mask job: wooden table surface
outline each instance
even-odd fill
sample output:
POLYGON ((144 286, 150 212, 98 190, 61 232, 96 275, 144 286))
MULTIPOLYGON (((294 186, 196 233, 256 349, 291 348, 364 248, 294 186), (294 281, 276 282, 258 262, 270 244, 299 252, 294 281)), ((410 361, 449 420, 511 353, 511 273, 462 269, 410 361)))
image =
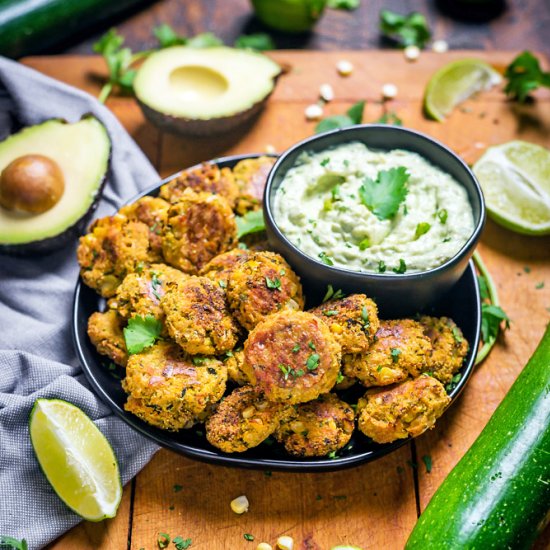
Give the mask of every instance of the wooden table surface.
MULTIPOLYGON (((349 543, 365 549, 401 550, 417 518, 438 486, 475 439, 533 351, 549 319, 550 295, 550 238, 530 238, 513 234, 488 220, 479 248, 500 290, 502 304, 512 319, 512 329, 501 339, 487 361, 477 369, 460 399, 432 430, 380 460, 352 469, 334 473, 300 474, 239 470, 200 463, 161 449, 139 475, 125 487, 122 504, 116 518, 97 524, 84 522, 51 545, 50 550, 95 549, 155 549, 159 532, 193 539, 192 549, 254 549, 260 540, 274 544, 278 535, 287 534, 295 538, 297 550, 327 550, 335 544, 349 543), (238 517, 229 508, 230 499, 242 494, 249 496, 250 512, 238 517), (432 470, 428 472, 422 459, 431 456, 432 470), (242 534, 251 533, 256 541, 247 543, 242 534)), ((304 120, 304 107, 316 100, 319 84, 329 81, 334 87, 337 99, 328 106, 327 113, 341 113, 355 101, 367 99, 364 121, 376 120, 381 114, 380 89, 384 82, 394 82, 400 91, 389 107, 397 112, 406 126, 428 133, 455 149, 467 162, 473 162, 487 146, 516 138, 548 145, 550 133, 550 92, 540 90, 534 103, 520 108, 505 100, 501 89, 493 90, 467 102, 442 124, 426 120, 421 111, 422 92, 428 78, 441 64, 473 54, 501 67, 512 60, 514 52, 452 52, 444 55, 427 52, 415 63, 406 63, 401 52, 339 52, 277 51, 269 55, 292 70, 281 78, 275 92, 255 124, 250 129, 214 139, 183 139, 162 133, 145 121, 132 98, 112 97, 107 103, 164 176, 197 162, 224 154, 258 152, 270 145, 280 151, 313 132, 313 124, 304 120), (355 72, 348 78, 339 77, 333 67, 342 57, 354 62, 355 72)), ((25 62, 43 72, 97 95, 99 88, 96 75, 105 73, 103 61, 95 56, 33 57, 25 62)), ((550 530, 539 540, 538 549, 550 546, 550 530)))

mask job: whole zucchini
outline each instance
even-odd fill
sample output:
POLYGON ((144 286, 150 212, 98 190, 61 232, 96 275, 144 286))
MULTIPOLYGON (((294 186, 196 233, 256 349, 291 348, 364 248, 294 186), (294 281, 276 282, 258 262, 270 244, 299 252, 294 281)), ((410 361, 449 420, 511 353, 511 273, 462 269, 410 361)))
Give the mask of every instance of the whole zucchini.
POLYGON ((25 55, 43 52, 48 48, 65 40, 137 4, 143 4, 145 0, 0 0, 0 55, 15 58, 25 55))
POLYGON ((529 548, 549 519, 550 505, 550 324, 535 352, 473 445, 450 473, 434 495, 426 509, 419 519, 406 544, 406 550, 459 549, 499 550, 510 549, 517 550, 529 548))

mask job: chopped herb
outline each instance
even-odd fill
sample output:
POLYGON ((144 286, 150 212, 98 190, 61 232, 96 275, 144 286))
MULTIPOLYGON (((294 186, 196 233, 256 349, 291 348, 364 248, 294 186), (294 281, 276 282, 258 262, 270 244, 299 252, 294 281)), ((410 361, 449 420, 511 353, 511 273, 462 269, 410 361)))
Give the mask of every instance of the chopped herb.
POLYGON ((430 455, 424 455, 422 458, 426 468, 426 472, 429 473, 431 472, 432 468, 432 459, 430 455))
POLYGON ((293 370, 290 367, 285 365, 281 363, 281 364, 278 365, 278 367, 282 372, 284 376, 284 381, 288 380, 289 375, 291 370, 293 370))
POLYGON ((127 326, 123 331, 127 350, 129 354, 136 354, 153 345, 160 335, 162 328, 162 323, 152 315, 140 316, 139 315, 130 319, 127 326))
POLYGON ((358 246, 361 251, 363 251, 370 247, 371 245, 370 239, 369 238, 365 238, 360 242, 358 246))
POLYGON ((530 51, 524 51, 516 57, 506 69, 504 75, 508 81, 504 90, 506 94, 522 103, 526 101, 530 93, 538 88, 539 86, 550 87, 550 72, 545 72, 541 69, 539 61, 530 51))
POLYGON ((318 123, 315 129, 315 133, 321 133, 339 128, 343 128, 359 124, 362 122, 364 106, 365 106, 365 101, 360 101, 350 107, 345 115, 336 115, 325 118, 318 123))
POLYGON ((237 38, 234 44, 234 47, 244 49, 250 49, 258 51, 274 50, 276 47, 270 35, 266 33, 256 33, 254 34, 246 35, 242 35, 237 38))
POLYGON ((322 251, 324 252, 319 253, 318 257, 322 260, 321 261, 327 265, 332 266, 334 265, 334 263, 331 257, 326 254, 326 252, 322 251))
POLYGON ((523 269, 526 274, 529 274, 531 272, 531 268, 528 266, 524 266, 523 269))
POLYGON ((544 288, 545 284, 543 280, 542 282, 537 283, 535 286, 536 289, 540 289, 544 288))
POLYGON ((459 374, 454 375, 449 383, 445 385, 445 390, 449 393, 453 391, 457 386, 462 377, 462 373, 457 373, 459 374))
POLYGON ((226 352, 225 353, 226 358, 233 357, 234 355, 234 354, 231 350, 226 352))
POLYGON ((171 540, 170 535, 166 533, 158 533, 157 542, 158 548, 163 549, 167 547, 171 540))
POLYGON ((361 317, 365 326, 370 326, 369 314, 368 309, 366 306, 363 306, 361 312, 361 317))
POLYGON ((237 232, 237 236, 239 239, 243 236, 265 230, 265 223, 262 209, 259 210, 251 211, 242 216, 236 216, 237 232))
POLYGON ((380 364, 377 368, 377 372, 381 372, 382 368, 382 367, 380 364))
POLYGON ((402 351, 398 348, 391 348, 390 351, 393 363, 397 363, 400 355, 401 355, 402 351))
POLYGON ((316 348, 314 343, 312 342, 314 341, 310 341, 308 344, 308 346, 311 350, 316 351, 316 348))
POLYGON ((297 344, 291 349, 292 353, 297 353, 301 348, 299 344, 297 344))
POLYGON ((143 271, 144 265, 145 265, 143 261, 141 261, 136 264, 135 271, 139 274, 141 274, 143 271))
POLYGON ((394 268, 392 268, 392 271, 397 274, 403 274, 406 272, 407 268, 405 261, 403 259, 399 259, 399 266, 394 268))
POLYGON ((336 184, 330 191, 332 199, 335 201, 337 200, 341 200, 341 196, 340 192, 341 184, 336 184))
POLYGON ((400 204, 405 198, 408 192, 406 185, 409 178, 409 174, 404 166, 400 166, 385 170, 379 171, 375 180, 365 176, 362 184, 359 189, 359 194, 361 202, 380 220, 385 220, 393 218, 397 212, 400 204))
POLYGON ((195 366, 199 366, 204 365, 205 361, 206 363, 206 358, 204 357, 198 356, 194 356, 196 357, 192 357, 192 362, 195 366))
POLYGON ((333 316, 338 314, 338 311, 336 310, 326 310, 321 313, 326 316, 333 316))
POLYGON ((330 158, 326 158, 324 159, 320 162, 320 164, 321 166, 326 167, 330 161, 330 158))
POLYGON ((245 533, 243 536, 245 540, 250 541, 254 541, 255 537, 252 535, 248 533, 245 533))
POLYGON ((387 268, 385 262, 382 260, 380 260, 378 264, 378 271, 379 273, 383 273, 385 272, 387 268))
POLYGON ((479 287, 480 297, 482 301, 487 300, 489 300, 489 294, 488 287, 486 279, 483 275, 478 275, 477 278, 479 287))
POLYGON ((401 47, 413 45, 423 48, 430 38, 431 33, 425 16, 417 12, 411 13, 405 16, 389 10, 381 10, 379 17, 379 25, 381 33, 385 36, 395 41, 401 47))
POLYGON ((432 225, 426 222, 422 222, 418 224, 417 224, 415 232, 415 240, 416 240, 429 231, 432 225))
POLYGON ((452 334, 455 341, 455 342, 460 343, 463 341, 463 337, 462 333, 458 327, 457 326, 453 326, 452 329, 452 334))
POLYGON ((329 300, 332 299, 337 300, 344 297, 346 295, 341 291, 343 290, 339 289, 335 291, 333 287, 330 283, 327 287, 327 291, 322 301, 322 303, 324 303, 329 300))
POLYGON ((161 299, 161 295, 159 293, 159 289, 161 288, 162 284, 161 280, 158 277, 158 273, 153 271, 151 273, 152 278, 151 281, 151 286, 153 295, 159 300, 161 299))
POLYGON ((190 547, 192 543, 192 539, 190 538, 184 539, 180 536, 178 536, 174 538, 172 542, 173 542, 177 550, 186 550, 190 547))
POLYGON ((267 287, 270 289, 282 291, 281 288, 281 282, 279 278, 271 279, 270 278, 266 276, 265 279, 267 287))
POLYGON ((309 371, 315 370, 318 366, 320 357, 319 354, 313 354, 308 357, 308 358, 306 362, 306 366, 309 371))
POLYGON ((400 126, 404 125, 402 121, 393 110, 388 112, 384 112, 381 117, 373 122, 380 124, 386 124, 400 126))
POLYGON ((173 487, 174 492, 176 493, 180 492, 183 488, 183 486, 178 484, 174 484, 173 487))
POLYGON ((28 550, 28 545, 26 539, 23 538, 21 541, 12 537, 4 535, 0 535, 0 547, 7 547, 16 550, 28 550))
POLYGON ((281 276, 285 276, 286 275, 286 271, 285 269, 281 269, 279 272, 281 276))
POLYGON ((340 384, 345 378, 343 374, 339 371, 337 376, 336 383, 336 384, 340 384))
POLYGON ((491 340, 496 340, 502 322, 504 321, 506 330, 510 325, 510 319, 502 309, 500 306, 496 306, 492 304, 482 303, 482 318, 481 327, 482 339, 484 343, 488 342, 491 340))
POLYGON ((227 282, 223 280, 219 280, 221 281, 218 281, 219 286, 224 289, 227 287, 227 282))
POLYGON ((328 0, 327 7, 334 9, 350 10, 354 10, 358 8, 360 4, 360 0, 328 0))
POLYGON ((447 222, 448 217, 448 213, 446 209, 442 209, 437 212, 437 216, 441 223, 444 224, 447 222))
POLYGON ((333 451, 329 452, 326 456, 331 459, 333 459, 337 458, 337 456, 336 451, 333 451))

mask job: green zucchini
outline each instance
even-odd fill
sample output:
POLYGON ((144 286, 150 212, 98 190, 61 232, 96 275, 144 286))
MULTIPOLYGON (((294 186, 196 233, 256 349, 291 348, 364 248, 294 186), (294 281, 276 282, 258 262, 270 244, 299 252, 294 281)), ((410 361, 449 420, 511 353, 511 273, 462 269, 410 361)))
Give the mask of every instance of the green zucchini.
POLYGON ((145 0, 0 0, 0 55, 15 58, 26 55, 39 53, 56 44, 60 43, 137 4, 143 4, 145 0))
POLYGON ((511 549, 516 550, 529 548, 550 518, 550 324, 535 352, 475 442, 438 489, 418 521, 406 545, 406 550, 458 549, 497 550, 511 549))

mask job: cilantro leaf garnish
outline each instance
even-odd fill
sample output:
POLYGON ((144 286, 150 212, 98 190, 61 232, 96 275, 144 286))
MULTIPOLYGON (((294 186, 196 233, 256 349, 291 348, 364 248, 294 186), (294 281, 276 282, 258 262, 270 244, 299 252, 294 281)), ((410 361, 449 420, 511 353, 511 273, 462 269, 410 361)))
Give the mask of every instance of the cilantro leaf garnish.
POLYGON ((158 273, 152 270, 151 275, 152 277, 151 282, 151 286, 153 295, 159 300, 161 299, 161 295, 160 295, 159 291, 162 286, 162 282, 161 281, 158 277, 158 273))
POLYGON ((163 324, 152 315, 140 316, 139 315, 132 318, 128 321, 128 325, 123 329, 127 350, 129 354, 134 354, 139 353, 144 349, 152 346, 160 335, 163 324))
POLYGON ((368 309, 366 306, 363 306, 361 312, 361 317, 365 326, 370 326, 369 314, 368 309))
POLYGON ((544 72, 541 68, 538 60, 530 51, 524 51, 516 57, 506 69, 504 75, 508 81, 505 87, 506 94, 522 103, 525 102, 530 93, 541 86, 550 87, 550 72, 544 72))
POLYGON ((339 371, 337 375, 336 384, 340 384, 345 378, 341 371, 339 371))
POLYGON ((330 317, 330 316, 334 316, 338 314, 338 311, 336 310, 325 310, 321 313, 323 313, 323 315, 330 317))
POLYGON ((376 120, 372 122, 374 123, 400 126, 404 125, 402 121, 393 110, 388 112, 385 112, 376 120))
POLYGON ((327 117, 321 120, 317 125, 315 129, 315 133, 321 133, 339 128, 343 128, 362 123, 365 101, 359 101, 350 107, 347 111, 345 115, 336 115, 327 117))
POLYGON ((488 342, 489 340, 496 339, 502 322, 504 321, 505 325, 505 328, 509 328, 510 324, 510 319, 500 306, 484 303, 482 306, 482 315, 481 330, 483 342, 488 342))
POLYGON ((370 247, 371 245, 370 239, 368 237, 364 239, 358 244, 359 249, 362 251, 363 251, 370 247))
POLYGON ((407 268, 406 263, 403 259, 399 259, 399 266, 392 268, 392 271, 397 274, 403 274, 406 272, 407 268))
POLYGON ((332 258, 325 253, 327 252, 322 251, 318 256, 324 264, 331 266, 335 265, 334 264, 334 262, 332 258))
POLYGON ((0 547, 6 547, 11 548, 15 550, 28 550, 28 545, 26 539, 23 538, 21 541, 12 537, 4 535, 0 535, 0 547))
POLYGON ((153 28, 153 34, 157 40, 161 48, 165 48, 178 45, 185 45, 187 42, 187 38, 183 36, 177 34, 171 26, 165 23, 164 23, 153 28))
POLYGON ((257 34, 243 35, 239 36, 236 40, 234 44, 234 48, 246 49, 250 49, 258 51, 263 51, 276 49, 276 47, 271 36, 266 33, 255 33, 257 34))
POLYGON ((398 359, 402 352, 399 348, 391 348, 390 351, 393 363, 397 363, 398 359))
POLYGON ((336 300, 344 297, 345 295, 342 291, 341 289, 334 290, 333 286, 330 283, 327 287, 327 291, 322 301, 322 303, 324 303, 329 300, 332 299, 336 300))
POLYGON ((183 539, 184 538, 180 536, 176 536, 172 541, 175 546, 177 550, 186 550, 190 547, 192 543, 192 539, 191 538, 183 539))
POLYGON ((301 348, 300 344, 295 344, 291 351, 293 352, 291 353, 297 353, 301 348))
POLYGON ((383 273, 385 272, 387 268, 385 262, 382 260, 380 260, 378 264, 378 271, 379 273, 383 273))
POLYGON ((445 385, 445 389, 447 393, 449 393, 454 390, 457 386, 462 377, 462 373, 456 373, 452 378, 451 382, 445 385))
POLYGON ((246 532, 243 536, 245 540, 250 541, 254 541, 255 537, 251 534, 247 533, 246 532))
POLYGON ((315 370, 318 366, 320 357, 319 354, 316 354, 316 353, 309 356, 306 362, 306 366, 309 371, 315 370))
POLYGON ((265 223, 262 210, 251 211, 242 216, 236 216, 237 232, 237 236, 239 239, 243 236, 265 230, 265 223))
POLYGON ((376 180, 366 177, 359 189, 359 195, 362 203, 380 220, 384 220, 393 218, 397 212, 400 205, 407 195, 408 191, 406 184, 409 178, 409 174, 404 166, 401 166, 378 172, 376 180))
POLYGON ((426 222, 421 222, 417 224, 415 232, 415 240, 416 240, 429 231, 432 225, 426 222))
POLYGON ((417 12, 414 12, 407 15, 402 15, 389 10, 381 10, 379 17, 379 25, 381 33, 385 36, 395 41, 398 46, 405 47, 411 45, 415 45, 422 49, 431 36, 431 33, 425 16, 417 12))
POLYGON ((350 10, 354 10, 358 8, 360 4, 360 0, 328 0, 327 7, 333 9, 350 10))
POLYGON ((442 209, 437 212, 437 216, 441 223, 444 224, 447 222, 448 216, 448 212, 446 209, 442 209))
POLYGON ((265 278, 266 284, 266 286, 270 289, 282 291, 281 288, 281 282, 279 278, 271 279, 270 278, 266 276, 265 278))

